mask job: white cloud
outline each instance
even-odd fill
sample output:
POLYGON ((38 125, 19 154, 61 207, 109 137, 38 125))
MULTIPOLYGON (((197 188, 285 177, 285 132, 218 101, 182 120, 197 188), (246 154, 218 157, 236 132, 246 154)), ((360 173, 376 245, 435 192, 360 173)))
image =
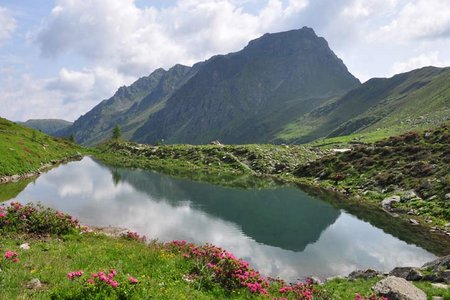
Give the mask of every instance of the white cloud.
POLYGON ((390 11, 395 8, 398 3, 398 0, 382 0, 372 1, 360 0, 356 0, 349 5, 344 8, 341 13, 341 16, 352 19, 362 18, 366 18, 374 15, 383 14, 390 11))
POLYGON ((126 77, 118 73, 112 69, 98 67, 94 69, 85 69, 81 71, 74 71, 62 68, 57 77, 53 78, 40 79, 28 74, 20 74, 13 68, 6 68, 0 69, 0 89, 3 91, 0 94, 0 102, 6 109, 2 111, 2 116, 12 120, 24 120, 32 118, 63 118, 69 120, 74 120, 100 102, 101 99, 109 98, 114 90, 123 83, 129 84, 135 79, 132 77, 126 77))
POLYGON ((431 66, 442 67, 450 65, 450 61, 444 61, 440 59, 439 51, 433 51, 431 52, 427 52, 411 58, 406 61, 402 62, 398 62, 393 64, 391 71, 392 74, 396 74, 427 66, 431 66))
POLYGON ((110 0, 106 6, 101 0, 81 1, 59 0, 36 38, 43 55, 47 57, 55 57, 68 52, 73 52, 87 59, 93 64, 116 68, 121 74, 137 76, 147 75, 151 70, 160 67, 169 67, 177 63, 191 64, 216 54, 239 50, 250 40, 268 31, 276 24, 280 24, 294 14, 305 8, 308 2, 304 0, 291 0, 285 4, 280 0, 270 0, 265 8, 258 14, 251 14, 243 11, 233 0, 188 0, 178 1, 176 5, 162 9, 150 8, 139 9, 132 0, 110 0))
POLYGON ((13 33, 16 28, 16 22, 15 18, 11 16, 9 11, 7 9, 0 6, 0 45, 11 37, 13 33))
MULTIPOLYGON (((21 120, 20 110, 24 116, 42 117, 54 112, 56 117, 71 119, 84 113, 102 100, 111 96, 119 86, 130 84, 139 77, 148 75, 155 69, 161 67, 168 68, 177 63, 190 64, 207 59, 211 56, 240 50, 251 40, 267 32, 276 32, 308 26, 314 28, 317 34, 326 38, 330 46, 349 67, 350 71, 364 80, 374 76, 387 76, 393 71, 403 71, 415 66, 450 62, 450 54, 446 53, 450 39, 445 39, 450 33, 450 1, 428 0, 344 0, 340 1, 318 0, 185 0, 171 1, 164 5, 143 8, 136 5, 134 0, 88 0, 84 1, 56 0, 52 10, 47 17, 25 30, 21 36, 34 41, 29 48, 36 46, 51 68, 60 72, 46 78, 38 71, 33 73, 34 88, 24 86, 23 82, 11 83, 4 78, 0 79, 0 86, 9 86, 0 98, 1 102, 8 95, 13 98, 7 103, 18 103, 20 91, 25 91, 26 98, 42 99, 43 103, 38 105, 44 107, 48 103, 49 109, 36 110, 32 108, 6 109, 7 113, 21 120), (53 106, 56 96, 63 106, 57 109, 53 106), (11 89, 13 85, 20 86, 21 90, 11 89), (441 54, 433 56, 435 51, 441 54)), ((11 64, 10 58, 2 67, 2 57, 9 57, 11 53, 0 53, 0 70, 11 64)), ((5 10, 0 8, 0 24, 4 25, 3 17, 5 10)), ((21 66, 26 74, 32 72, 25 63, 21 66)), ((22 75, 19 71, 15 76, 15 81, 21 81, 22 75)), ((7 26, 0 26, 0 45, 2 33, 7 26)), ((26 62, 32 64, 34 57, 26 62)), ((9 37, 14 29, 9 29, 9 37)))
POLYGON ((47 87, 52 90, 58 90, 65 91, 70 93, 74 92, 75 93, 81 92, 92 89, 94 85, 95 81, 95 77, 93 73, 85 70, 80 72, 68 70, 64 68, 60 70, 59 75, 57 79, 50 82, 47 87))
POLYGON ((386 39, 396 41, 405 41, 415 39, 423 39, 440 37, 445 38, 450 37, 450 1, 446 0, 415 0, 417 1, 412 1, 403 6, 403 7, 395 18, 388 24, 382 27, 373 34, 372 38, 377 39, 386 39))

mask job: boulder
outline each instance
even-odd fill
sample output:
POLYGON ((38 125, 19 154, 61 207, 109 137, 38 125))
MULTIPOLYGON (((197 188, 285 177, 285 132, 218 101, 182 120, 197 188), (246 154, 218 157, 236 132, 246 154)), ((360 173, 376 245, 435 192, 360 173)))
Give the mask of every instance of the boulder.
POLYGON ((30 247, 29 243, 25 243, 20 245, 20 249, 27 250, 31 249, 30 248, 30 247))
POLYGON ((416 268, 408 267, 397 267, 390 271, 389 274, 390 276, 394 276, 405 279, 409 281, 418 281, 422 279, 423 277, 422 273, 417 269, 416 268))
POLYGON ((404 202, 417 198, 420 198, 415 192, 414 190, 410 190, 405 192, 401 195, 401 201, 404 202))
POLYGON ((371 269, 366 269, 368 270, 356 270, 350 273, 348 277, 349 280, 364 279, 368 279, 381 275, 380 273, 376 271, 371 269))
POLYGON ((430 269, 434 271, 449 269, 450 269, 450 255, 448 255, 443 257, 442 257, 435 260, 427 263, 423 265, 421 269, 430 269))
POLYGON ((392 203, 397 203, 401 201, 401 200, 400 196, 395 195, 395 196, 388 197, 384 199, 381 203, 382 207, 385 209, 390 210, 391 208, 392 203))
POLYGON ((427 298, 426 294, 421 290, 416 287, 405 279, 393 276, 390 276, 376 283, 372 288, 376 293, 381 295, 385 297, 389 300, 426 300, 427 298))

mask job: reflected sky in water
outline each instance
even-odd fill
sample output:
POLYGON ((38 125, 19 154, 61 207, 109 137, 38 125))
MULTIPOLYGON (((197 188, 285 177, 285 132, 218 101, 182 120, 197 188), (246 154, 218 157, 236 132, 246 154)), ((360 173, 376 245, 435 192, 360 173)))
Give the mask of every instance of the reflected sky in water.
POLYGON ((21 202, 40 202, 78 217, 82 223, 92 225, 125 227, 145 235, 149 238, 164 241, 183 239, 196 243, 208 242, 223 247, 248 262, 264 274, 292 281, 309 276, 327 277, 347 274, 355 269, 372 268, 385 272, 396 266, 418 266, 435 258, 432 254, 418 247, 408 244, 357 218, 303 192, 291 187, 281 187, 274 189, 236 189, 179 179, 155 173, 137 170, 113 169, 100 165, 88 157, 79 162, 72 162, 54 169, 40 177, 16 197, 21 202))

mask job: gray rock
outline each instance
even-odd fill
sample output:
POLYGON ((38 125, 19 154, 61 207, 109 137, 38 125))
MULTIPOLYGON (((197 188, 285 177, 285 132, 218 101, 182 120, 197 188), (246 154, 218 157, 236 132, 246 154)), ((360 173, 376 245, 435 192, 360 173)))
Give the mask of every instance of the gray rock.
POLYGON ((39 279, 35 278, 31 279, 26 285, 26 287, 29 289, 38 289, 42 288, 42 284, 39 279))
POLYGON ((405 192, 401 195, 401 201, 404 202, 417 198, 419 199, 421 198, 416 194, 414 190, 410 190, 405 192))
POLYGON ((434 271, 449 269, 450 269, 450 255, 449 255, 442 257, 435 260, 427 263, 422 266, 421 268, 424 269, 431 269, 434 271))
POLYGON ((401 201, 401 200, 400 196, 395 195, 395 196, 388 197, 384 199, 381 203, 382 207, 385 209, 390 210, 391 208, 392 203, 397 203, 401 201))
POLYGON ((322 281, 317 277, 313 277, 315 276, 311 277, 310 278, 311 282, 314 284, 321 285, 322 283, 322 281))
POLYGON ((399 277, 405 279, 409 281, 418 281, 422 279, 423 277, 422 273, 417 269, 416 268, 408 267, 397 267, 390 271, 388 275, 393 276, 399 277))
POLYGON ((372 288, 375 292, 386 297, 390 300, 426 300, 427 298, 426 294, 421 290, 416 287, 405 279, 393 276, 390 276, 376 283, 372 288))
POLYGON ((450 200, 450 193, 446 193, 448 194, 445 194, 444 199, 446 200, 450 200))
POLYGON ((409 219, 409 222, 413 225, 419 225, 419 222, 417 220, 413 219, 409 219))
POLYGON ((381 275, 380 273, 376 271, 371 269, 366 269, 368 270, 357 270, 350 273, 348 277, 349 280, 364 279, 368 279, 381 275))
POLYGON ((438 274, 441 280, 446 283, 450 283, 450 270, 446 270, 444 271, 443 271, 438 274))

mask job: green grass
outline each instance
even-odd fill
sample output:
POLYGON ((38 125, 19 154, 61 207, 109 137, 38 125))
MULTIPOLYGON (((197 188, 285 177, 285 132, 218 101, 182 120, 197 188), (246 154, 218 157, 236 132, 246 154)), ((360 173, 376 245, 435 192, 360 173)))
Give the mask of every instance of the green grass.
POLYGON ((442 68, 426 67, 397 75, 391 78, 378 78, 370 80, 340 98, 329 101, 293 122, 288 123, 277 135, 277 142, 292 143, 301 143, 331 138, 330 142, 334 141, 333 137, 342 137, 346 135, 363 136, 362 140, 367 142, 374 141, 380 134, 391 135, 397 135, 413 130, 420 130, 429 129, 449 120, 450 108, 449 104, 450 88, 448 84, 450 77, 450 68, 442 68))
POLYGON ((0 117, 0 177, 17 174, 22 174, 38 170, 43 164, 51 162, 53 160, 60 160, 74 155, 82 149, 66 140, 51 137, 38 131, 21 126, 0 117))
POLYGON ((193 267, 193 262, 163 250, 158 243, 147 245, 141 242, 109 237, 101 234, 88 233, 83 235, 74 234, 56 238, 36 239, 28 236, 0 237, 1 251, 12 250, 19 253, 20 263, 10 264, 0 272, 0 279, 1 299, 48 299, 53 295, 67 295, 76 294, 80 288, 77 284, 68 280, 66 276, 69 271, 83 270, 87 275, 102 270, 108 272, 111 268, 115 268, 119 274, 128 274, 138 279, 140 283, 134 299, 245 299, 254 298, 244 290, 228 293, 217 285, 206 291, 197 286, 195 282, 189 282, 183 279, 183 275, 188 274, 193 267), (38 290, 25 288, 25 284, 35 277, 43 283, 44 287, 38 290), (18 245, 25 242, 30 243, 30 250, 20 250, 18 245))
MULTIPOLYGON (((356 292, 363 296, 369 296, 372 292, 371 288, 382 278, 372 278, 367 280, 359 279, 352 281, 345 279, 336 279, 326 282, 321 288, 325 289, 330 294, 332 299, 354 299, 356 292)), ((450 300, 450 290, 441 289, 432 287, 430 282, 414 282, 414 285, 423 290, 427 295, 427 299, 432 299, 432 296, 442 296, 446 300, 450 300)))

